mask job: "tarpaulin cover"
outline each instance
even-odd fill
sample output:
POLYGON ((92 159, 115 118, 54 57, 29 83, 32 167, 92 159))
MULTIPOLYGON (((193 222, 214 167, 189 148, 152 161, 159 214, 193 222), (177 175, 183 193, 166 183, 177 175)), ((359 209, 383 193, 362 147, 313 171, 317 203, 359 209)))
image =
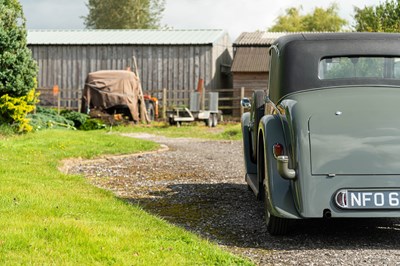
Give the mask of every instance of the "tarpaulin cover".
POLYGON ((97 108, 101 110, 106 110, 113 107, 127 106, 129 109, 134 121, 139 121, 138 99, 139 95, 138 83, 138 79, 134 73, 130 71, 117 70, 108 71, 100 71, 89 73, 87 77, 82 97, 82 112, 87 112, 88 108, 97 108))

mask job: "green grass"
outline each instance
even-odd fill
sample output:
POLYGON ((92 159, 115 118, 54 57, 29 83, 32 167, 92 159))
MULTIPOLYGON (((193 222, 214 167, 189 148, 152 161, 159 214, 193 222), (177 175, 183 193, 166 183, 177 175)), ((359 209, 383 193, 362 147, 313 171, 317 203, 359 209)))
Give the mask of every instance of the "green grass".
POLYGON ((175 138, 182 137, 201 138, 205 139, 218 140, 242 140, 241 128, 240 124, 236 123, 219 124, 217 127, 211 128, 204 125, 204 123, 188 123, 184 124, 180 127, 174 126, 169 126, 168 124, 160 122, 154 122, 150 125, 141 125, 129 126, 125 127, 121 126, 112 130, 119 132, 134 132, 132 133, 141 132, 162 135, 175 138))
POLYGON ((1 152, 0 157, 0 265, 25 265, 29 264, 44 265, 213 265, 251 264, 247 261, 243 260, 221 250, 216 246, 186 231, 149 214, 137 206, 133 206, 115 197, 110 193, 90 185, 82 176, 66 175, 59 172, 57 168, 61 159, 73 157, 91 158, 101 154, 130 153, 153 149, 158 146, 153 143, 119 136, 101 131, 82 132, 78 131, 48 130, 29 135, 1 138, 0 143, 1 152))

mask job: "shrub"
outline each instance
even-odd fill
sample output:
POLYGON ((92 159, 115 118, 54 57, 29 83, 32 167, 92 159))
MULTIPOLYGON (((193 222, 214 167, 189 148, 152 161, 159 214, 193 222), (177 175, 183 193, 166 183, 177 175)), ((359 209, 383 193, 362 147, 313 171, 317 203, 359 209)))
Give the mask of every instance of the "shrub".
POLYGON ((74 122, 58 114, 55 110, 38 106, 35 114, 31 114, 28 116, 30 119, 30 125, 36 130, 46 129, 51 128, 59 128, 76 129, 74 126, 74 122))
POLYGON ((89 117, 87 114, 85 114, 73 111, 67 110, 62 110, 60 113, 62 116, 69 120, 73 121, 76 128, 78 128, 86 122, 89 117))
POLYGON ((105 129, 106 127, 106 126, 102 120, 98 119, 89 119, 82 125, 81 125, 80 129, 83 130, 92 130, 105 129))
POLYGON ((88 115, 80 113, 73 111, 64 110, 60 112, 60 116, 54 109, 37 106, 36 113, 29 115, 31 127, 32 125, 35 130, 47 129, 52 128, 60 128, 88 130, 92 130, 103 129, 107 127, 102 120, 98 119, 88 119, 88 115))
POLYGON ((31 90, 26 96, 17 97, 13 97, 6 94, 0 97, 0 122, 3 124, 7 124, 11 126, 16 132, 28 132, 32 130, 32 126, 29 124, 29 120, 27 117, 28 113, 32 112, 35 108, 35 104, 37 103, 38 96, 35 92, 35 90, 31 90))

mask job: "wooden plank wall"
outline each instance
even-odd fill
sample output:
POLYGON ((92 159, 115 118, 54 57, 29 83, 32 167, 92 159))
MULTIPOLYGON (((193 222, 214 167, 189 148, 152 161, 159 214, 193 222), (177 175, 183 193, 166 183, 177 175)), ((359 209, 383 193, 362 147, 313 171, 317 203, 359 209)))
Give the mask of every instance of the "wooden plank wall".
POLYGON ((232 88, 232 78, 231 73, 224 73, 220 71, 223 69, 228 69, 232 65, 233 57, 233 50, 232 45, 230 39, 228 35, 224 35, 219 41, 214 44, 211 62, 214 62, 211 67, 212 67, 212 71, 213 75, 212 84, 214 84, 210 87, 217 88, 232 88))
MULTIPOLYGON (((64 107, 71 109, 77 109, 79 105, 76 99, 80 98, 87 74, 94 71, 103 70, 122 70, 129 66, 133 67, 132 56, 136 57, 144 91, 149 90, 161 90, 166 87, 168 91, 168 98, 173 99, 176 105, 185 104, 179 99, 189 98, 189 92, 197 88, 199 78, 204 78, 206 90, 221 88, 219 61, 229 63, 230 57, 226 55, 223 61, 221 55, 212 55, 215 51, 212 45, 196 46, 127 46, 69 46, 65 45, 53 46, 40 45, 28 47, 32 50, 33 57, 37 60, 39 66, 38 87, 45 89, 52 88, 55 84, 59 86, 64 107)), ((224 45, 220 45, 218 53, 223 54, 224 45)), ((163 95, 154 95, 159 98, 163 95)))
MULTIPOLYGON (((241 88, 244 87, 245 89, 244 96, 251 98, 252 94, 254 90, 268 90, 269 72, 241 72, 237 73, 233 73, 233 98, 240 99, 241 88)), ((240 116, 240 109, 234 109, 233 114, 231 114, 235 117, 240 116)), ((240 107, 240 100, 233 100, 233 106, 240 107)))

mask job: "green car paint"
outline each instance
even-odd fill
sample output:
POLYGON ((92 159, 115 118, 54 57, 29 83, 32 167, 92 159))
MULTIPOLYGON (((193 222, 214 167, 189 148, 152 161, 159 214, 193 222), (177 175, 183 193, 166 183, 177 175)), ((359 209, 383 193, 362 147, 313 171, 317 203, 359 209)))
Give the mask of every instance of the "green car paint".
POLYGON ((270 50, 270 73, 269 90, 263 91, 264 99, 257 91, 257 99, 263 99, 263 103, 252 103, 265 109, 264 115, 257 119, 257 110, 253 105, 251 110, 242 116, 243 143, 247 183, 257 197, 265 202, 267 230, 274 235, 286 234, 289 220, 313 218, 345 218, 400 217, 400 104, 400 34, 369 34, 343 33, 339 34, 295 34, 278 39, 270 50), (277 148, 280 144, 283 148, 283 154, 276 154, 277 148))

